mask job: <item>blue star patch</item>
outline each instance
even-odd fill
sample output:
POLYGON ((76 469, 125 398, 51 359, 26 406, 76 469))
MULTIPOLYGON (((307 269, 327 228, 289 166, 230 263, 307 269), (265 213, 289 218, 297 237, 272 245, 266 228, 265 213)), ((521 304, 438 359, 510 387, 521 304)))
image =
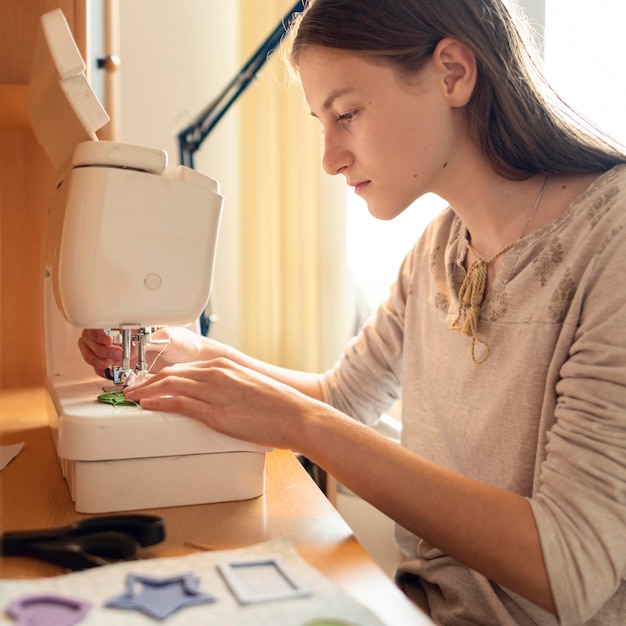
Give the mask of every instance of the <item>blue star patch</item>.
POLYGON ((216 597, 201 592, 198 587, 199 580, 191 572, 167 578, 159 579, 131 574, 126 577, 126 591, 120 595, 106 602, 105 607, 140 611, 152 618, 159 620, 163 620, 180 609, 185 607, 214 602, 216 597))

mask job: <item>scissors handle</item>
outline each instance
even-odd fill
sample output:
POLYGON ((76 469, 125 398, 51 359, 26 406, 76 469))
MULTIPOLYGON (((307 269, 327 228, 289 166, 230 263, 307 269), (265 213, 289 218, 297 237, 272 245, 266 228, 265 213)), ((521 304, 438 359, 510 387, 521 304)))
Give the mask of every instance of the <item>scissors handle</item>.
POLYGON ((94 517, 83 519, 66 528, 73 534, 86 534, 95 532, 110 531, 118 532, 130 535, 142 546, 154 545, 164 540, 165 536, 165 526, 162 518, 154 515, 136 514, 118 515, 94 517))
POLYGON ((29 531, 4 533, 0 539, 0 554, 7 556, 21 555, 34 557, 54 563, 71 570, 79 570, 105 564, 113 560, 132 560, 137 558, 140 546, 148 546, 161 542, 165 537, 165 529, 163 521, 160 517, 148 515, 116 515, 83 519, 66 527, 29 531))
POLYGON ((58 541, 51 540, 22 542, 16 551, 10 552, 4 551, 4 555, 17 555, 26 556, 43 560, 73 571, 88 569, 115 561, 122 561, 134 560, 139 556, 138 544, 128 535, 122 533, 104 531, 96 533, 83 535, 79 538, 72 540, 63 539, 58 541))

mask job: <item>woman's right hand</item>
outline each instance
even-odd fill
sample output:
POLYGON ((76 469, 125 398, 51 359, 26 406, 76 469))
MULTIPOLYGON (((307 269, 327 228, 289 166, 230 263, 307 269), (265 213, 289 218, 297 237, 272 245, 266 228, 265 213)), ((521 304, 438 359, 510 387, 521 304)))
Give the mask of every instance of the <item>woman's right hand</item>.
MULTIPOLYGON (((219 344, 215 343, 215 349, 214 354, 205 354, 210 347, 207 340, 193 331, 184 328, 174 327, 165 327, 153 332, 152 339, 156 342, 147 345, 147 358, 149 371, 155 373, 169 365, 195 361, 220 355, 219 344)), ((122 349, 120 345, 114 344, 112 338, 100 329, 87 329, 82 332, 78 342, 78 346, 85 361, 92 366, 97 374, 102 377, 106 377, 106 369, 121 365, 122 357, 122 349)), ((137 349, 134 344, 131 350, 132 368, 136 364, 137 349)))

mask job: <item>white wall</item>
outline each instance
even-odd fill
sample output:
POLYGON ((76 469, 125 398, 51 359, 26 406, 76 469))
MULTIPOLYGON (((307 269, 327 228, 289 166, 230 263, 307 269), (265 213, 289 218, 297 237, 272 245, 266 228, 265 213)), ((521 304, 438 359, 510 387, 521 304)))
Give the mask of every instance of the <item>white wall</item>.
POLYGON ((565 101, 616 140, 626 146, 626 117, 623 112, 626 101, 626 81, 622 79, 621 60, 623 56, 623 34, 626 21, 626 3, 622 0, 604 0, 594 3, 583 0, 547 0, 546 25, 548 36, 546 47, 546 75, 553 86, 565 101))
MULTIPOLYGON (((179 163, 177 135, 222 89, 239 70, 238 2, 218 0, 133 0, 119 3, 120 18, 119 53, 121 61, 120 108, 120 141, 166 149, 172 163, 179 163)), ((238 269, 238 212, 240 180, 237 175, 239 150, 238 119, 235 105, 213 131, 196 157, 196 169, 218 180, 225 199, 224 215, 219 240, 212 301, 220 320, 212 329, 211 335, 232 345, 238 346, 239 334, 236 313, 239 309, 238 269)))

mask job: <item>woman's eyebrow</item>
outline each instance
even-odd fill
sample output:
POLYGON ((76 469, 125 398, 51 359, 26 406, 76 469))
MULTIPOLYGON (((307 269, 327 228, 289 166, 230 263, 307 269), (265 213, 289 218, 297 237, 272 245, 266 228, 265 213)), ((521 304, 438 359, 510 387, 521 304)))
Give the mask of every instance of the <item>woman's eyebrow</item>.
MULTIPOLYGON (((351 87, 349 87, 342 89, 338 90, 334 90, 331 92, 323 103, 321 109, 323 110, 327 110, 331 107, 333 103, 337 98, 346 94, 353 90, 351 87)), ((309 113, 314 117, 318 116, 312 111, 309 113)))

